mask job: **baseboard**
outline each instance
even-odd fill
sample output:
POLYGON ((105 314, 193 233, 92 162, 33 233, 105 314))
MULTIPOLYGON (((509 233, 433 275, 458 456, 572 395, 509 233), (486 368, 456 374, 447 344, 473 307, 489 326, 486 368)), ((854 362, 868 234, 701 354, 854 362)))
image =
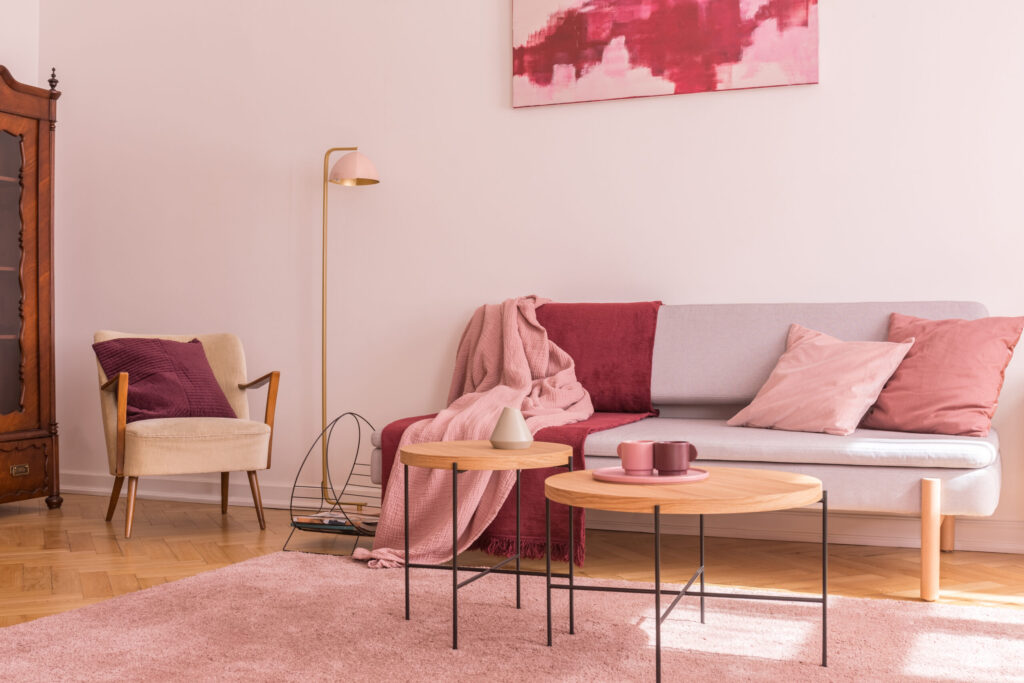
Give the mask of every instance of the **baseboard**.
MULTIPOLYGON (((746 515, 719 515, 706 517, 706 533, 712 536, 810 542, 820 542, 820 513, 818 508, 746 515)), ((832 512, 829 517, 829 542, 842 544, 917 548, 920 544, 920 520, 911 516, 832 512)), ((1024 554, 1024 522, 971 518, 956 518, 956 550, 1024 554)), ((142 498, 216 504, 220 502, 220 484, 217 475, 147 477, 140 481, 138 496, 142 498)), ((649 515, 587 510, 587 528, 643 532, 652 532, 652 521, 649 515)), ((111 476, 85 472, 61 471, 61 487, 64 492, 109 495, 113 480, 111 476)), ((264 507, 288 510, 291 494, 291 486, 260 483, 264 507)), ((230 505, 251 506, 252 500, 247 478, 238 474, 233 476, 229 489, 230 505)), ((673 534, 696 535, 697 523, 694 518, 666 515, 663 520, 663 532, 673 534)))
MULTIPOLYGON (((137 495, 139 499, 167 500, 216 504, 220 504, 220 475, 189 475, 140 477, 137 495)), ((61 492, 110 496, 114 477, 107 474, 60 471, 61 492)), ((269 484, 260 480, 260 491, 264 507, 275 509, 289 509, 292 485, 281 485, 269 484)), ((229 505, 253 506, 248 480, 244 473, 232 473, 229 485, 229 505)))

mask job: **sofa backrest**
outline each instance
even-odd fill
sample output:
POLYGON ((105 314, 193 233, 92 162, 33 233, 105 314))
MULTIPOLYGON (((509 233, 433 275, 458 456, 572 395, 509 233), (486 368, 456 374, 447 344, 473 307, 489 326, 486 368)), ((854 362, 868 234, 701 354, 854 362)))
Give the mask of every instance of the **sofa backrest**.
POLYGON ((793 322, 847 341, 884 341, 887 337, 890 313, 897 312, 929 319, 961 318, 972 319, 988 316, 986 308, 979 302, 925 302, 667 305, 660 308, 654 346, 652 370, 652 399, 656 406, 707 406, 743 404, 751 400, 765 381, 784 350, 788 329, 793 322))

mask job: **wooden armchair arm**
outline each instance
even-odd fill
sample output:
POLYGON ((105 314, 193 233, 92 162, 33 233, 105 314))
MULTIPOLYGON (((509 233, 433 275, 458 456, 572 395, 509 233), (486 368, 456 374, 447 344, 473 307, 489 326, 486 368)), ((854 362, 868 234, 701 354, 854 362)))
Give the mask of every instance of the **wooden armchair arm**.
POLYGON ((101 391, 116 392, 117 408, 116 443, 116 455, 115 476, 124 477, 125 439, 129 377, 128 372, 121 372, 101 385, 101 391))
POLYGON ((271 456, 273 433, 273 428, 280 374, 280 371, 273 371, 247 383, 239 383, 238 388, 242 390, 257 388, 269 383, 264 421, 269 426, 271 431, 268 446, 268 453, 267 468, 269 469, 271 461, 271 456))

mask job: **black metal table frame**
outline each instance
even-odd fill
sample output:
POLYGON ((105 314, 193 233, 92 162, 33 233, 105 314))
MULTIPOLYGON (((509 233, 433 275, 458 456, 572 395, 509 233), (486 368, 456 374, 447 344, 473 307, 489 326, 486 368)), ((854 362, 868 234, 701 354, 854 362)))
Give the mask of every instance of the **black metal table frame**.
MULTIPOLYGON (((521 567, 522 556, 520 519, 521 501, 521 470, 517 468, 515 485, 516 497, 516 553, 489 567, 458 567, 458 504, 457 499, 459 470, 457 461, 451 464, 452 479, 452 560, 450 565, 418 563, 408 563, 410 530, 409 519, 409 465, 403 463, 404 527, 405 619, 409 621, 411 617, 410 594, 410 572, 411 568, 451 570, 452 576, 452 649, 458 649, 458 590, 490 573, 514 574, 516 578, 516 608, 521 610, 521 575, 540 575, 540 572, 522 572, 521 567), (475 575, 460 582, 457 577, 460 570, 476 572, 475 575), (500 568, 515 560, 515 570, 504 570, 500 568)), ((547 547, 548 565, 547 577, 550 584, 550 518, 547 522, 548 543, 547 547)), ((570 513, 570 558, 573 546, 571 540, 573 529, 572 517, 570 513)), ((573 471, 572 454, 567 463, 569 472, 573 471)), ((549 635, 550 633, 550 607, 549 609, 549 635)))
MULTIPOLYGON (((754 594, 707 592, 705 588, 705 549, 704 514, 699 515, 699 566, 682 590, 667 590, 661 588, 661 505, 654 506, 654 555, 655 585, 654 589, 585 585, 575 585, 573 563, 569 561, 568 584, 552 583, 551 562, 551 529, 550 498, 545 500, 546 531, 547 633, 547 645, 552 647, 552 618, 551 589, 565 589, 569 591, 569 635, 575 634, 574 613, 574 594, 577 590, 651 594, 655 595, 655 616, 656 681, 661 681, 661 626, 684 595, 700 596, 700 622, 705 624, 705 601, 706 597, 809 603, 818 603, 822 605, 822 667, 827 666, 827 640, 828 500, 827 491, 823 491, 820 499, 822 526, 822 597, 812 597, 754 594), (676 596, 665 611, 661 610, 661 594, 676 596), (690 590, 692 586, 699 577, 700 590, 690 590)), ((569 558, 574 556, 573 524, 573 507, 569 506, 569 558)))

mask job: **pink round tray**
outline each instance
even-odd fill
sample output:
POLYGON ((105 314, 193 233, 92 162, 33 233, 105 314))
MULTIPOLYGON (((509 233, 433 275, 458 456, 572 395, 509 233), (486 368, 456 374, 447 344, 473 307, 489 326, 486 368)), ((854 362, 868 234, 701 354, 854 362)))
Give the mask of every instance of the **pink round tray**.
POLYGON ((701 481, 708 478, 709 474, 706 470, 690 467, 686 474, 661 476, 656 474, 646 475, 628 475, 622 467, 611 467, 593 470, 593 477, 598 480, 616 483, 643 484, 664 484, 687 483, 701 481))

